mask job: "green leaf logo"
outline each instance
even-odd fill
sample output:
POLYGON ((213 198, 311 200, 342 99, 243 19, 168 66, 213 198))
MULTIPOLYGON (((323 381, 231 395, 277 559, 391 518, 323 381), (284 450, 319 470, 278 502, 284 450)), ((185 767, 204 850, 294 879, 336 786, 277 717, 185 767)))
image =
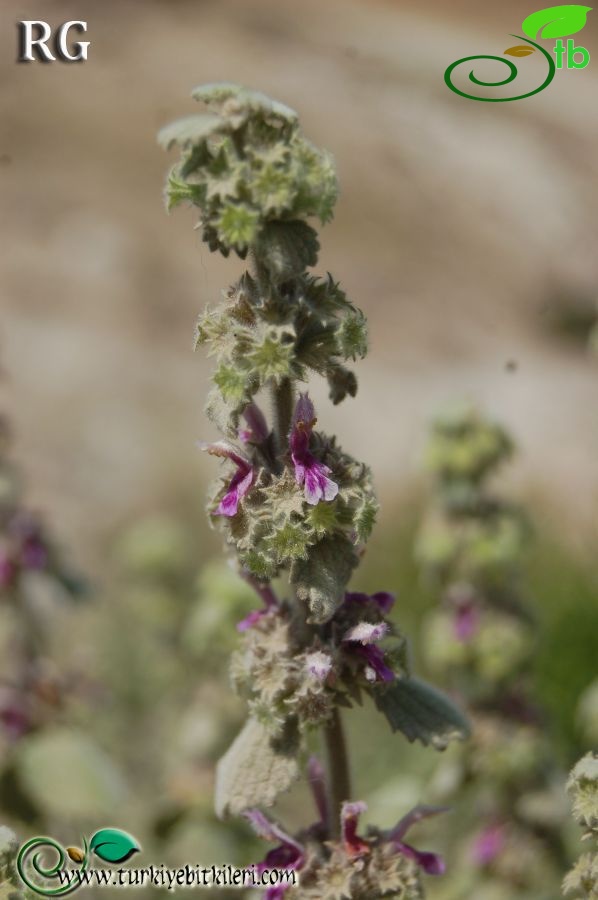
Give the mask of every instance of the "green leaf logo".
POLYGON ((139 851, 140 848, 133 837, 126 832, 116 829, 109 828, 100 830, 93 835, 90 844, 90 848, 101 860, 111 863, 122 863, 129 859, 134 853, 139 851))
POLYGON ((586 25, 587 13, 593 8, 585 6, 566 4, 547 8, 531 14, 522 23, 523 32, 532 39, 542 38, 546 39, 557 38, 571 35, 580 31, 586 25))

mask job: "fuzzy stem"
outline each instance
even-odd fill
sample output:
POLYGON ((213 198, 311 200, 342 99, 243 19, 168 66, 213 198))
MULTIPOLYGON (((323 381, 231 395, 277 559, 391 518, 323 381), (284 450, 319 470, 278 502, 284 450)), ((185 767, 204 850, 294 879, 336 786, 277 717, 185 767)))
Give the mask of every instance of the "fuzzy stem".
POLYGON ((324 727, 323 732, 327 763, 328 786, 328 831, 331 838, 336 839, 340 838, 341 820, 341 807, 344 802, 350 799, 351 793, 349 765, 344 730, 339 710, 335 707, 330 720, 324 727))
POLYGON ((284 378, 279 385, 273 386, 272 391, 273 404, 274 426, 276 441, 280 453, 285 453, 288 446, 288 440, 292 417, 294 398, 294 393, 292 384, 290 378, 284 378))

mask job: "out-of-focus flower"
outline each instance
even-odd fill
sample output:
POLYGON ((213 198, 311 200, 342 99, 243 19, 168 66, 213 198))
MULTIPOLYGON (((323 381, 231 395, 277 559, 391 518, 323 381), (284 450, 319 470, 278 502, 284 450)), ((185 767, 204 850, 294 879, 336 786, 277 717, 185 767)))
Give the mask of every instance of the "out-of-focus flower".
POLYGON ((9 523, 8 531, 15 542, 20 563, 24 568, 37 570, 42 569, 46 566, 48 559, 48 549, 39 523, 31 514, 20 512, 13 516, 9 523))
POLYGON ((345 595, 345 603, 350 604, 367 604, 373 601, 378 607, 382 614, 387 614, 391 611, 396 599, 393 593, 381 591, 370 595, 362 592, 347 592, 345 595))
POLYGON ((7 589, 13 582, 18 569, 8 550, 4 548, 0 548, 0 589, 7 589))
POLYGON ((460 642, 467 643, 474 636, 478 629, 479 625, 479 612, 474 605, 461 605, 455 612, 453 624, 455 637, 460 642))
POLYGON ((483 867, 492 863, 500 854, 505 846, 505 836, 504 827, 499 824, 492 824, 484 828, 474 839, 471 851, 471 855, 474 862, 477 866, 483 867))
POLYGON ((27 698, 18 691, 7 688, 0 688, 0 730, 4 732, 9 741, 16 741, 25 735, 32 728, 31 718, 27 709, 27 698))

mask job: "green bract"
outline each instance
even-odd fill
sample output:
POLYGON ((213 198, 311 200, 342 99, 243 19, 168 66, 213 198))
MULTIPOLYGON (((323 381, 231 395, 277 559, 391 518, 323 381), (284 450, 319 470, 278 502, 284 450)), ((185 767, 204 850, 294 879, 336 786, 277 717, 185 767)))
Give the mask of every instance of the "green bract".
POLYGON ((181 160, 170 173, 167 188, 167 200, 169 209, 186 200, 199 208, 203 237, 212 249, 218 249, 226 256, 232 250, 244 259, 251 245, 260 242, 265 250, 264 258, 271 261, 273 273, 284 275, 315 263, 318 249, 316 234, 303 220, 316 216, 323 224, 331 219, 338 191, 334 164, 330 155, 315 148, 299 131, 297 113, 283 105, 272 101, 260 93, 231 85, 216 84, 198 88, 192 93, 195 99, 207 105, 208 113, 184 118, 164 128, 160 134, 160 141, 167 150, 176 143, 183 151, 181 160))

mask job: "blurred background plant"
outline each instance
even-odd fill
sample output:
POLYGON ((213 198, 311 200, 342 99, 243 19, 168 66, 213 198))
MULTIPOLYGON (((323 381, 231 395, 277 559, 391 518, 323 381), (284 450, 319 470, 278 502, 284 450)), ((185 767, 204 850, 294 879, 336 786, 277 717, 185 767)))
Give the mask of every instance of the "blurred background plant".
POLYGON ((85 586, 68 566, 40 517, 26 506, 19 472, 10 455, 9 425, 3 417, 0 421, 0 804, 3 812, 38 828, 48 826, 52 820, 51 801, 47 802, 55 786, 45 780, 53 775, 52 766, 62 754, 78 753, 80 738, 63 728, 70 709, 85 688, 85 677, 61 664, 60 649, 70 600, 81 598, 85 586))
POLYGON ((459 754, 452 753, 436 775, 436 788, 442 800, 457 803, 450 855, 453 861, 453 883, 446 881, 444 897, 519 897, 537 900, 558 896, 555 889, 566 859, 562 836, 565 818, 564 779, 557 766, 552 728, 537 703, 530 677, 536 639, 534 620, 525 595, 520 571, 530 530, 522 509, 496 495, 490 481, 513 452, 512 440, 502 427, 481 416, 473 407, 465 406, 450 410, 434 424, 424 461, 436 480, 436 500, 418 538, 416 554, 423 571, 437 593, 442 605, 425 620, 422 643, 429 666, 445 680, 474 716, 473 737, 459 754))

